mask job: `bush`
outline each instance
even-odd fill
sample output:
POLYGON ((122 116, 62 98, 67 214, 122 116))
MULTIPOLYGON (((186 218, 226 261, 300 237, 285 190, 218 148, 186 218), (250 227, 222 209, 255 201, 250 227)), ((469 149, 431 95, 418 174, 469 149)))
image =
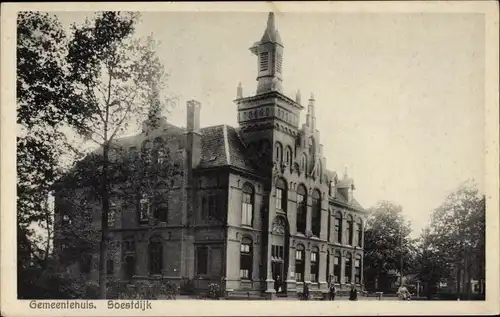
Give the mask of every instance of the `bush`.
POLYGON ((219 284, 215 283, 212 283, 208 285, 208 292, 207 297, 211 299, 220 299, 221 293, 221 288, 219 284))
POLYGON ((179 287, 174 283, 170 281, 162 281, 161 284, 161 291, 166 298, 164 299, 171 299, 175 300, 177 295, 179 294, 179 287))

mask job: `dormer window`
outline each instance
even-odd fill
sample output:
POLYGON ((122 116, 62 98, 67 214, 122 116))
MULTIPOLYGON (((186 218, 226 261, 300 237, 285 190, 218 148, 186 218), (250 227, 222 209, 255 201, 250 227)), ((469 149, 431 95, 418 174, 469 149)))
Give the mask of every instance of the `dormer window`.
POLYGON ((263 52, 261 53, 260 54, 260 72, 267 71, 269 67, 269 53, 267 52, 263 52))

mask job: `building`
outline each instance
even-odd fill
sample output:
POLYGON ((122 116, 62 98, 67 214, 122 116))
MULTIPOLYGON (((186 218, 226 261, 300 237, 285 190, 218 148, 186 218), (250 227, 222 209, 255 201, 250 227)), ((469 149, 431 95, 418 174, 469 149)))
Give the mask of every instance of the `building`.
MULTIPOLYGON (((263 37, 249 49, 258 59, 257 89, 255 95, 244 97, 241 85, 237 88, 238 127, 223 125, 200 128, 200 102, 187 101, 187 128, 176 127, 160 117, 158 125, 153 128, 145 122, 143 131, 135 136, 119 140, 120 147, 128 151, 130 157, 136 157, 138 152, 149 162, 161 167, 165 163, 160 154, 166 149, 173 155, 180 172, 164 178, 160 184, 172 185, 166 198, 158 200, 141 186, 133 196, 137 203, 112 202, 114 213, 111 231, 112 240, 118 242, 108 261, 110 278, 128 281, 149 281, 161 278, 202 289, 212 282, 222 283, 226 290, 271 294, 275 292, 275 278, 282 281, 281 293, 292 294, 303 289, 303 282, 311 282, 310 291, 315 292, 326 292, 329 281, 337 283, 339 289, 348 289, 354 284, 361 289, 363 278, 363 223, 366 213, 354 197, 354 181, 346 173, 341 177, 328 169, 316 123, 316 107, 313 95, 308 99, 305 125, 299 125, 299 117, 304 109, 299 92, 293 100, 282 93, 284 46, 275 25, 274 15, 270 12, 263 37)), ((72 195, 56 195, 58 219, 69 225, 72 195)), ((95 268, 98 260, 94 255, 85 266, 82 262, 73 269, 77 272, 88 274, 88 278, 97 280, 98 274, 95 268)), ((92 208, 94 225, 99 226, 100 212, 98 205, 92 208)))

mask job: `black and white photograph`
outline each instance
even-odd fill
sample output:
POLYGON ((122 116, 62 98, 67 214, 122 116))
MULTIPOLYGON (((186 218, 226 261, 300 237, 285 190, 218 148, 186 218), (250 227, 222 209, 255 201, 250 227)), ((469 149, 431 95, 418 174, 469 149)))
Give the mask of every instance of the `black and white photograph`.
POLYGON ((14 73, 2 77, 2 294, 2 314, 67 315, 78 310, 86 314, 188 315, 197 314, 355 314, 369 314, 438 307, 454 314, 498 312, 498 106, 498 44, 498 14, 495 2, 449 2, 446 10, 437 10, 439 2, 395 4, 396 9, 376 9, 378 3, 304 2, 207 3, 134 3, 99 6, 56 3, 8 10, 9 36, 2 12, 2 41, 10 45, 2 49, 2 68, 14 73), (211 305, 226 309, 225 313, 203 310, 211 305), (192 309, 184 313, 169 307, 192 309))

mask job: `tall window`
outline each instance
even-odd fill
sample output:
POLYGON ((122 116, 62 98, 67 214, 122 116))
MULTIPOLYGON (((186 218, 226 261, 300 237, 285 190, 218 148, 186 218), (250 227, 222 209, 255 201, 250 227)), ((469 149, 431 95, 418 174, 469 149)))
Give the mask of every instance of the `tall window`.
POLYGON ((282 162, 283 156, 283 148, 281 144, 282 143, 276 142, 275 149, 275 162, 279 164, 283 163, 282 162))
POLYGON ((303 282, 304 280, 304 273, 305 269, 304 262, 305 255, 304 246, 300 245, 297 245, 295 255, 295 277, 298 282, 303 282))
POLYGON ((340 212, 337 212, 335 215, 335 226, 336 242, 342 244, 342 234, 343 230, 342 225, 342 216, 340 212))
POLYGON ((352 255, 349 253, 348 252, 345 258, 345 272, 344 281, 346 284, 350 284, 352 281, 351 282, 352 270, 352 255))
POLYGON ((353 232, 353 228, 354 224, 352 216, 349 215, 347 221, 347 227, 348 243, 349 245, 353 245, 353 239, 354 237, 353 232))
POLYGON ((150 274, 153 275, 161 274, 162 273, 163 261, 163 249, 162 242, 161 238, 157 237, 152 237, 149 242, 149 264, 150 274))
POLYGON ((311 251, 311 272, 310 270, 311 276, 311 281, 314 282, 318 282, 319 268, 319 251, 315 246, 311 251))
POLYGON ((250 184, 246 183, 243 187, 242 196, 242 225, 251 226, 252 226, 253 219, 253 215, 254 193, 253 188, 250 184))
POLYGON ((285 163, 289 166, 291 166, 292 162, 292 150, 289 145, 288 147, 287 145, 285 155, 285 163))
POLYGON ((199 275, 203 274, 207 274, 208 270, 208 248, 206 247, 198 247, 196 250, 196 273, 199 275))
POLYGON ((267 71, 269 66, 269 53, 267 52, 263 52, 261 53, 260 54, 260 71, 267 71))
POLYGON ((320 237, 321 223, 321 194, 318 190, 314 190, 313 192, 312 199, 312 232, 316 237, 320 237))
POLYGON ((149 217, 149 213, 150 205, 149 200, 146 194, 143 194, 139 202, 139 221, 140 223, 144 223, 148 222, 149 217))
POLYGON ((307 156, 306 154, 302 154, 301 161, 301 172, 302 170, 305 174, 307 171, 307 156))
POLYGON ((304 233, 306 232, 307 212, 307 196, 306 189, 304 185, 299 185, 298 189, 297 190, 297 232, 304 233))
POLYGON ((334 257, 334 282, 336 283, 340 283, 341 271, 341 255, 340 251, 336 251, 334 257))
POLYGON ((281 73, 282 71, 282 55, 278 53, 276 55, 276 69, 278 73, 281 73))
POLYGON ((109 204, 108 221, 108 226, 109 228, 113 228, 115 226, 116 216, 116 206, 114 202, 110 202, 109 204))
POLYGON ((327 241, 330 242, 331 242, 331 210, 329 210, 328 213, 327 230, 327 241))
POLYGON ((158 204, 157 204, 154 209, 154 218, 158 220, 160 222, 168 222, 168 204, 167 202, 163 202, 158 204))
POLYGON ((330 250, 327 250, 326 273, 327 280, 329 283, 333 281, 330 280, 330 264, 331 258, 330 260, 331 253, 330 255, 330 250))
POLYGON ((112 259, 108 259, 106 265, 107 263, 107 274, 109 275, 113 275, 114 273, 114 260, 112 259))
POLYGON ((315 153, 315 142, 313 137, 311 136, 309 139, 309 153, 310 155, 314 155, 315 153))
POLYGON ((218 215, 218 196, 216 195, 210 195, 202 198, 202 215, 203 219, 208 219, 206 218, 212 217, 216 218, 218 215))
POLYGON ((135 274, 135 266, 136 262, 135 259, 135 254, 136 250, 135 241, 133 236, 128 236, 130 237, 124 237, 123 242, 123 252, 125 267, 125 277, 127 280, 131 280, 135 274))
POLYGON ((359 219, 357 225, 357 245, 360 247, 362 247, 363 243, 363 230, 362 225, 363 227, 362 221, 363 220, 359 219))
POLYGON ((252 266, 253 262, 252 249, 252 240, 248 238, 243 238, 240 247, 240 278, 243 279, 251 279, 252 277, 252 266))
POLYGON ((276 183, 276 209, 281 210, 286 212, 287 196, 287 187, 285 181, 282 179, 278 179, 276 183))
POLYGON ((357 284, 361 284, 361 257, 358 253, 358 255, 356 255, 355 260, 354 267, 355 265, 355 283, 357 284))

